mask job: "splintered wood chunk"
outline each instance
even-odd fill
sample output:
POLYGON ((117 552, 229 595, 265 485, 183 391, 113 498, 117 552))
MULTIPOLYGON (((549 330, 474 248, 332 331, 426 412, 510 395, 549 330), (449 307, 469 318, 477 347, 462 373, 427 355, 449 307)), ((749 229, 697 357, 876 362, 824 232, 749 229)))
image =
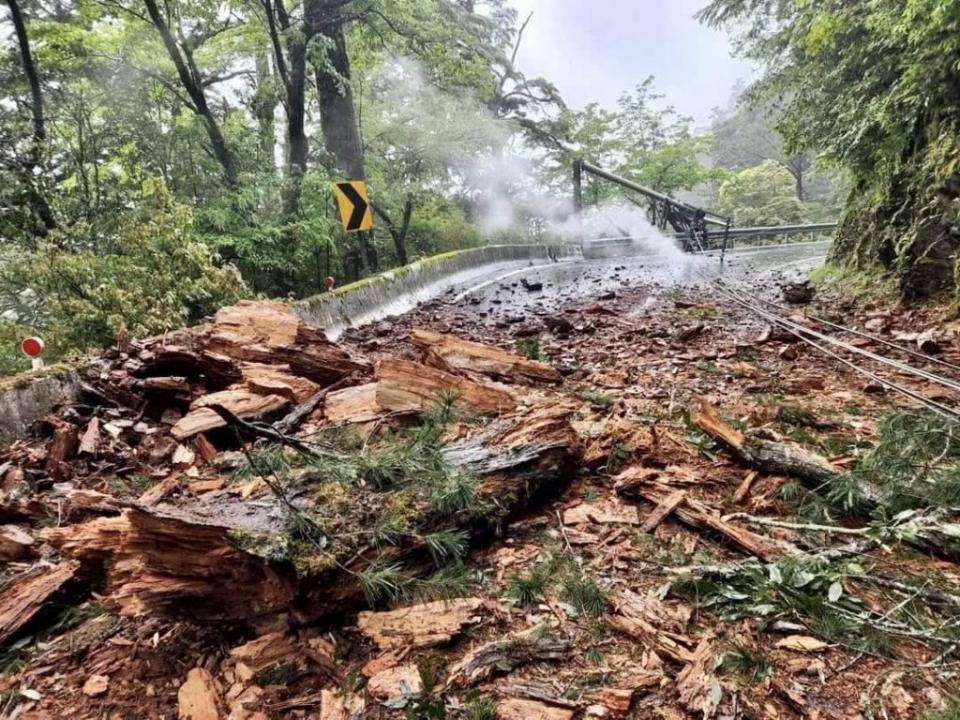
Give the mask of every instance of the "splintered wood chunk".
POLYGON ((242 364, 243 384, 250 391, 265 395, 270 394, 282 396, 295 403, 302 403, 315 394, 319 388, 317 384, 306 378, 296 376, 291 373, 289 365, 272 365, 248 362, 242 364))
POLYGON ((222 720, 220 695, 215 681, 209 671, 198 667, 189 671, 186 681, 181 685, 178 691, 178 720, 222 720))
POLYGON ((194 437, 193 442, 195 451, 205 463, 211 463, 216 459, 218 452, 211 442, 208 440, 204 434, 200 433, 194 437))
POLYGON ((271 301, 242 301, 236 305, 220 309, 215 316, 208 342, 210 348, 237 360, 275 365, 282 364, 289 366, 292 375, 306 377, 316 382, 325 383, 334 382, 357 370, 367 367, 366 361, 355 357, 328 341, 321 330, 303 323, 296 314, 293 306, 271 301))
POLYGON ((213 410, 205 406, 216 404, 221 405, 243 419, 257 418, 282 410, 290 401, 277 395, 264 396, 245 391, 233 390, 226 390, 199 397, 192 405, 191 411, 177 422, 170 432, 179 441, 199 433, 226 426, 225 421, 213 410))
POLYGON ((57 418, 56 426, 48 450, 45 471, 59 481, 62 474, 60 464, 74 457, 78 446, 78 435, 76 427, 69 423, 57 418))
POLYGON ((679 700, 689 712, 705 718, 713 717, 722 698, 722 687, 713 671, 716 665, 716 651, 710 640, 704 639, 696 648, 690 661, 676 677, 676 685, 679 700))
POLYGON ((34 555, 34 538, 27 532, 15 525, 2 525, 0 529, 0 561, 5 562, 20 560, 34 555))
POLYGON ((735 505, 743 502, 749 494, 754 481, 758 474, 754 471, 749 471, 733 495, 732 500, 735 505))
POLYGON ((230 650, 229 655, 232 661, 246 665, 255 673, 282 660, 295 657, 298 650, 292 639, 282 632, 275 632, 266 634, 230 650))
POLYGON ((834 478, 839 471, 824 458, 816 454, 806 451, 793 443, 768 441, 760 439, 748 438, 742 433, 723 422, 716 411, 705 398, 699 397, 691 414, 691 421, 703 432, 727 446, 745 463, 764 472, 787 475, 808 482, 820 484, 834 478))
POLYGON ((398 358, 383 358, 376 366, 377 387, 376 392, 377 403, 384 409, 397 412, 410 411, 424 411, 434 406, 445 396, 456 396, 458 404, 482 413, 496 414, 512 411, 517 404, 513 395, 504 388, 490 384, 477 382, 421 364, 398 358))
POLYGON ((324 409, 324 417, 332 423, 361 423, 376 420, 387 412, 377 403, 377 383, 369 383, 350 387, 330 393, 326 398, 324 409))
POLYGON ((86 522, 45 529, 40 535, 64 555, 77 559, 85 564, 106 559, 118 548, 122 534, 128 528, 128 521, 122 516, 96 518, 86 522))
POLYGON ((572 644, 566 639, 536 638, 529 632, 511 634, 503 639, 487 643, 470 651, 449 669, 447 687, 467 687, 475 685, 489 678, 496 672, 509 672, 527 663, 534 662, 564 660, 568 655, 572 644))
POLYGON ((644 532, 651 533, 686 499, 686 491, 678 490, 665 497, 654 509, 644 522, 641 528, 644 532))
POLYGON ((508 698, 498 703, 496 709, 496 719, 501 720, 572 720, 575 714, 574 710, 567 708, 553 706, 541 702, 519 698, 508 698))
MULTIPOLYGON (((789 543, 758 534, 724 520, 704 505, 688 497, 684 503, 675 507, 674 514, 684 523, 698 529, 713 531, 725 537, 729 542, 743 550, 767 562, 771 562, 785 554, 796 554, 799 550, 789 543)), ((656 489, 637 488, 632 492, 657 506, 665 502, 667 496, 656 489)))
POLYGON ((554 368, 546 363, 529 359, 518 354, 492 346, 474 342, 416 327, 412 332, 411 339, 414 344, 427 348, 439 358, 449 368, 479 373, 512 381, 527 380, 554 383, 562 382, 562 375, 554 368))
POLYGON ((40 612, 48 600, 73 578, 80 564, 71 560, 52 566, 45 564, 39 564, 22 573, 11 578, 0 588, 0 644, 5 643, 13 637, 40 612))
POLYGON ((106 693, 109 687, 109 677, 105 675, 95 674, 87 678, 82 688, 82 692, 89 697, 95 697, 106 693))
POLYGON ((100 422, 98 417, 92 417, 89 422, 80 440, 78 451, 79 454, 95 455, 99 449, 100 441, 100 422))
POLYGON ((139 502, 148 505, 155 505, 180 486, 182 479, 180 471, 175 471, 145 491, 139 498, 139 502))
POLYGON ((377 673, 370 678, 367 685, 367 691, 372 697, 382 700, 387 700, 399 698, 409 694, 417 694, 423 691, 423 687, 420 672, 416 664, 411 663, 386 669, 377 673))
POLYGON ((599 705, 606 709, 608 715, 612 717, 622 717, 630 711, 635 690, 641 687, 652 687, 659 683, 658 673, 650 673, 648 677, 637 679, 631 683, 631 687, 621 688, 608 687, 599 689, 586 694, 584 699, 595 705, 599 705))
POLYGON ((365 716, 365 705, 364 698, 360 695, 349 693, 338 693, 324 688, 321 692, 321 706, 318 720, 363 720, 365 716))
POLYGON ((171 460, 171 464, 175 466, 188 465, 192 465, 195 460, 195 452, 187 446, 182 444, 178 444, 171 460))
POLYGON ((467 623, 471 622, 484 602, 481 598, 463 598, 446 601, 441 600, 385 612, 360 612, 357 621, 358 628, 375 642, 382 651, 407 647, 429 647, 449 642, 467 623))
POLYGON ((214 315, 214 335, 223 341, 243 345, 264 345, 268 347, 282 347, 295 344, 300 322, 291 306, 281 302, 267 301, 242 300, 234 305, 222 308, 214 315))

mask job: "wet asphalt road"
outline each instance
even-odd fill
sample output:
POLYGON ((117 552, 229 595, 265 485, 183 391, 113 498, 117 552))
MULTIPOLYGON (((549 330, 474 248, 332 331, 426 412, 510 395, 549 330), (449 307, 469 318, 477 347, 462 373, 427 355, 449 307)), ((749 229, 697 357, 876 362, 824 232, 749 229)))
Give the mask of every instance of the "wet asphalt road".
POLYGON ((624 287, 640 285, 662 289, 704 286, 719 277, 732 284, 744 283, 751 290, 760 290, 777 278, 800 279, 822 263, 830 243, 806 243, 729 251, 721 268, 718 253, 699 256, 686 255, 678 252, 664 257, 646 254, 591 260, 587 259, 516 268, 498 268, 487 276, 474 276, 468 281, 453 284, 441 298, 467 312, 476 313, 491 319, 504 319, 528 313, 542 314, 579 300, 585 302, 624 287), (532 291, 523 286, 524 280, 529 285, 540 283, 543 289, 532 291))

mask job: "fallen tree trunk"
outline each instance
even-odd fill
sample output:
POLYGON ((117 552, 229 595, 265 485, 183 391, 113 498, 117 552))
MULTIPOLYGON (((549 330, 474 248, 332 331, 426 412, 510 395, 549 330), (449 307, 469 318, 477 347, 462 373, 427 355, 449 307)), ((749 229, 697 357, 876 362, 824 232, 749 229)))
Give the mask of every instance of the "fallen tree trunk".
MULTIPOLYGON (((822 456, 807 451, 792 443, 770 441, 747 436, 723 422, 715 410, 705 398, 699 397, 690 419, 700 430, 732 451, 743 462, 749 466, 766 473, 784 475, 796 478, 812 486, 816 489, 839 476, 841 472, 822 456)), ((860 482, 858 489, 861 496, 872 502, 878 501, 881 493, 875 488, 860 482)))
POLYGON ((548 409, 492 424, 480 433, 443 450, 449 465, 478 476, 473 507, 449 513, 416 497, 406 497, 407 519, 418 531, 383 548, 355 529, 361 521, 368 530, 379 520, 369 515, 370 508, 389 508, 391 493, 378 491, 368 483, 345 488, 352 516, 338 504, 327 506, 315 500, 326 479, 308 471, 290 479, 282 486, 283 497, 259 496, 255 507, 229 489, 210 492, 177 508, 134 504, 119 516, 51 530, 44 536, 65 555, 82 562, 89 571, 106 572, 106 604, 131 617, 154 613, 203 621, 246 620, 288 614, 303 622, 348 611, 364 603, 364 574, 374 566, 401 566, 411 579, 429 572, 432 565, 423 537, 436 531, 462 530, 472 542, 481 542, 544 491, 561 489, 574 474, 578 449, 567 411, 548 409), (322 544, 305 540, 306 534, 320 528, 326 534, 322 544), (293 507, 312 519, 306 528, 293 507))
POLYGON ((723 422, 712 406, 704 398, 700 397, 691 415, 691 421, 705 434, 729 448, 744 462, 752 467, 767 473, 787 475, 810 483, 821 484, 836 477, 840 472, 823 457, 806 451, 794 444, 777 442, 747 437, 742 433, 723 422))

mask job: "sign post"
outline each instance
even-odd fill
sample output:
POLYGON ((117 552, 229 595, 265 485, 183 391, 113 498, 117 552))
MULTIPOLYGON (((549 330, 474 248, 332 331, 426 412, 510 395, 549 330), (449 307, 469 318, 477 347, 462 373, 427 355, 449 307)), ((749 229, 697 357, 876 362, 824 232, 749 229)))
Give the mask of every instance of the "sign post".
POLYGON ((38 337, 28 337, 21 342, 21 351, 27 356, 31 358, 33 371, 43 368, 44 364, 41 356, 44 350, 45 345, 42 339, 38 337))

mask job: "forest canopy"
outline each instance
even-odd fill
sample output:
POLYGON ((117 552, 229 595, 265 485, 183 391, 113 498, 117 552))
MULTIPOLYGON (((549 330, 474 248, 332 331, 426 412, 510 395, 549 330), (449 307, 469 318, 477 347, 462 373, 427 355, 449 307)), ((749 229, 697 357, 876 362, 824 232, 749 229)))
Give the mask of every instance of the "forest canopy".
MULTIPOLYGON (((950 182, 950 150, 930 140, 930 133, 950 134, 951 91, 940 87, 938 110, 923 111, 920 92, 950 79, 950 63, 936 54, 957 12, 910 3, 917 27, 892 20, 896 3, 871 3, 868 14, 771 1, 715 0, 701 13, 704 22, 747 28, 740 50, 768 63, 769 73, 755 88, 737 88, 728 107, 716 109, 710 128, 699 128, 658 90, 654 77, 642 79, 613 105, 568 106, 552 79, 528 76, 516 62, 526 28, 537 16, 520 17, 508 0, 121 0, 5 0, 0 116, 0 336, 9 339, 41 332, 53 357, 108 344, 117 333, 156 333, 195 322, 225 303, 250 294, 300 299, 323 291, 326 276, 345 282, 428 255, 490 242, 542 242, 571 211, 570 166, 579 156, 654 188, 732 215, 736 224, 832 220, 839 211, 846 170, 856 182, 836 254, 908 271, 942 253, 919 209, 942 201, 950 182), (333 180, 366 179, 373 200, 374 233, 342 233, 331 190, 333 180), (896 182, 914 194, 917 213, 902 213, 877 249, 857 244, 864 206, 879 218, 896 182), (934 168, 937 184, 911 185, 905 169, 934 168), (869 118, 850 125, 857 91, 871 99, 869 118), (860 72, 863 88, 843 89, 840 75, 860 72), (879 91, 902 71, 890 99, 879 91), (859 50, 853 58, 836 50, 845 43, 859 50), (889 51, 907 44, 917 59, 889 51)), ((592 204, 614 199, 611 187, 590 181, 583 194, 592 204)), ((0 373, 23 368, 26 360, 3 349, 0 373)))

